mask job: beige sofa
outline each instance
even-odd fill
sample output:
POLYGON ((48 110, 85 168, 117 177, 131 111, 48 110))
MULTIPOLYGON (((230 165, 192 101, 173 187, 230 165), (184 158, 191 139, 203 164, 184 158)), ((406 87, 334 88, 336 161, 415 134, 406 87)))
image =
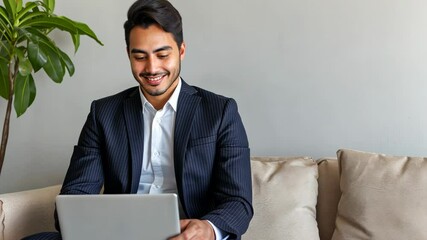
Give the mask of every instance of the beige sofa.
MULTIPOLYGON (((339 150, 338 158, 327 158, 315 160, 308 157, 251 157, 255 214, 247 232, 242 238, 246 240, 275 239, 313 240, 364 239, 427 239, 424 227, 427 222, 427 195, 425 185, 427 181, 427 158, 389 157, 384 155, 347 150, 339 150), (377 216, 390 216, 375 224, 382 227, 375 229, 369 219, 377 219, 377 216), (411 218, 400 211, 406 211, 419 216, 416 217, 416 223, 410 222, 411 218), (381 210, 384 204, 400 204, 398 210, 389 210, 392 206, 385 206, 387 210, 381 210), (391 228, 396 228, 397 236, 383 233, 384 229, 391 228), (352 180, 345 179, 344 174, 354 175, 352 180), (355 196, 346 196, 354 192, 361 196, 362 200, 355 196), (371 177, 376 181, 374 185, 367 184, 371 177), (397 190, 385 185, 389 183, 394 186, 399 185, 397 190), (406 191, 403 197, 399 191, 406 191), (421 199, 414 201, 412 197, 417 197, 421 199)), ((60 185, 50 187, 0 195, 0 240, 15 240, 32 233, 54 230, 53 216, 55 196, 59 193, 60 185)))

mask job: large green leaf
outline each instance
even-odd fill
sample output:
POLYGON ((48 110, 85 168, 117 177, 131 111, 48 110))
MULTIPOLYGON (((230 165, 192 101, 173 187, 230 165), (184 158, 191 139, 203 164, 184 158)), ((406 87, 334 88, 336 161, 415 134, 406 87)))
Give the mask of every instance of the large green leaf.
POLYGON ((7 68, 8 62, 5 60, 0 58, 0 96, 6 99, 8 99, 9 95, 9 91, 10 85, 8 77, 8 66, 7 68))
POLYGON ((4 5, 7 10, 7 12, 12 14, 12 16, 8 16, 12 19, 14 18, 17 12, 17 5, 16 0, 3 0, 4 5))
POLYGON ((43 41, 44 42, 49 43, 53 42, 51 39, 42 32, 37 29, 33 28, 29 28, 25 29, 19 28, 20 34, 24 35, 28 40, 35 42, 43 41))
POLYGON ((61 30, 66 31, 73 34, 78 33, 78 29, 76 27, 72 22, 65 18, 63 18, 52 16, 47 17, 43 16, 41 17, 33 18, 29 20, 24 23, 22 23, 21 27, 29 27, 27 26, 36 27, 42 29, 57 28, 61 30))
POLYGON ((75 54, 76 53, 80 45, 80 34, 71 34, 71 35, 73 42, 75 50, 75 54))
POLYGON ((54 45, 56 44, 46 36, 36 30, 32 29, 27 30, 23 29, 22 31, 25 35, 29 41, 28 46, 29 58, 33 66, 35 71, 37 71, 47 63, 47 54, 49 54, 44 51, 45 47, 39 45, 42 44, 45 46, 50 46, 50 49, 56 51, 61 61, 63 66, 65 66, 70 76, 74 75, 75 69, 74 64, 68 55, 54 45))
POLYGON ((19 13, 17 12, 21 11, 23 5, 23 1, 21 0, 15 0, 16 4, 16 12, 19 13))
POLYGON ((61 18, 66 19, 74 23, 74 24, 78 30, 78 33, 82 35, 86 35, 98 42, 100 45, 104 45, 103 44, 97 37, 95 33, 91 30, 87 24, 75 21, 63 16, 62 16, 58 18, 61 18))
POLYGON ((5 22, 0 19, 0 28, 2 31, 0 33, 0 40, 6 39, 10 40, 12 35, 10 31, 9 31, 7 26, 5 22))
MULTIPOLYGON (((17 20, 18 18, 20 22, 24 21, 25 19, 37 16, 40 12, 29 12, 37 8, 38 8, 39 4, 36 4, 39 2, 28 2, 24 8, 18 12, 17 16, 17 20)), ((43 13, 43 15, 47 15, 47 13, 43 13)))
POLYGON ((44 42, 40 42, 39 46, 43 49, 41 50, 46 53, 47 58, 47 62, 43 67, 44 70, 53 81, 57 83, 61 83, 65 74, 65 68, 62 62, 61 57, 57 51, 57 47, 51 44, 47 44, 44 42))
MULTIPOLYGON (((43 12, 35 11, 37 12, 34 11, 30 12, 29 12, 23 15, 21 18, 18 26, 26 26, 26 24, 29 20, 39 18, 48 16, 47 15, 47 13, 43 12)), ((36 7, 35 9, 37 9, 36 7)), ((48 28, 50 28, 49 26, 48 28)), ((44 29, 46 29, 45 27, 44 29)))
POLYGON ((21 48, 17 48, 16 51, 19 60, 18 63, 18 70, 21 75, 25 76, 29 75, 32 71, 32 66, 29 60, 25 55, 25 52, 23 51, 27 50, 23 47, 19 47, 21 48))
POLYGON ((6 8, 2 6, 0 6, 0 19, 1 19, 7 22, 11 25, 10 22, 10 18, 8 12, 6 8))
POLYGON ((40 46, 43 43, 45 46, 52 45, 51 49, 56 49, 55 43, 48 37, 36 29, 32 28, 26 29, 20 29, 20 32, 28 41, 27 47, 29 59, 33 67, 35 72, 39 71, 48 61, 48 56, 47 58, 48 53, 46 52, 44 47, 40 46))
POLYGON ((10 42, 6 41, 7 40, 3 40, 1 41, 0 42, 0 58, 5 58, 7 62, 8 60, 8 56, 10 55, 9 52, 10 46, 10 42))
POLYGON ((19 67, 18 65, 19 73, 22 74, 24 76, 30 75, 33 69, 31 63, 28 58, 24 58, 19 60, 19 67))
POLYGON ((45 48, 40 46, 40 44, 44 44, 44 46, 50 45, 52 50, 55 50, 60 58, 62 65, 66 67, 69 74, 71 76, 74 74, 75 70, 74 64, 68 55, 54 45, 53 41, 46 37, 42 38, 39 37, 39 34, 36 36, 30 32, 26 31, 22 31, 27 33, 26 35, 30 41, 28 43, 28 52, 29 58, 34 68, 34 71, 37 72, 41 68, 47 63, 48 55, 49 54, 45 52, 45 48))
POLYGON ((69 57, 68 55, 58 48, 59 55, 61 58, 62 63, 64 64, 67 69, 68 72, 71 77, 74 74, 75 70, 75 69, 74 65, 72 61, 69 57))
POLYGON ((3 39, 3 34, 6 34, 9 39, 11 39, 12 35, 12 33, 10 29, 10 26, 12 26, 11 22, 10 22, 8 14, 6 9, 2 6, 0 6, 0 14, 1 36, 0 38, 3 39))
POLYGON ((32 40, 28 41, 27 50, 28 48, 28 56, 31 63, 33 67, 35 72, 39 71, 47 62, 47 55, 39 45, 38 37, 34 37, 32 40))
POLYGON ((53 13, 55 6, 55 0, 43 0, 43 1, 45 5, 48 9, 49 14, 50 13, 53 13))
POLYGON ((15 84, 15 88, 14 93, 15 91, 14 106, 15 110, 18 117, 22 115, 33 102, 35 98, 36 94, 36 89, 35 85, 34 80, 31 74, 27 76, 23 76, 19 74, 18 75, 15 84))

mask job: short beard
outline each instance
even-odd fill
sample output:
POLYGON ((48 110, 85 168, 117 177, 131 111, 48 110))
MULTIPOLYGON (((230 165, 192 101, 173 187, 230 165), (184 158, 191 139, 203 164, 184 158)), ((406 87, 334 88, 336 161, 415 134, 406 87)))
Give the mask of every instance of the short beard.
POLYGON ((168 87, 163 90, 157 91, 151 91, 145 90, 147 94, 149 94, 151 96, 159 96, 165 93, 173 84, 178 78, 178 77, 174 79, 168 87))

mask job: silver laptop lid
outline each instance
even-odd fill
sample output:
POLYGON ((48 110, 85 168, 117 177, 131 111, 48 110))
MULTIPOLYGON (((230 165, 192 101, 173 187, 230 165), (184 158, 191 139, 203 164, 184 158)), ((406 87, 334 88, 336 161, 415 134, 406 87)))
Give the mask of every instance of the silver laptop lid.
POLYGON ((57 208, 62 238, 65 240, 115 240, 119 239, 136 240, 146 239, 147 240, 165 240, 180 233, 178 203, 176 194, 157 194, 153 195, 141 194, 120 194, 116 195, 57 195, 56 200, 57 208))

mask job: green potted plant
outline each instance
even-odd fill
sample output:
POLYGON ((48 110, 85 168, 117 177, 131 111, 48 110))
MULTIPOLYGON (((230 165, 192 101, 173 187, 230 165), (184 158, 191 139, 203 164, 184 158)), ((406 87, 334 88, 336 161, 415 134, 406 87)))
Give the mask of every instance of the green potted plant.
POLYGON ((49 36, 52 31, 58 29, 69 33, 73 41, 75 52, 77 52, 80 42, 80 36, 85 35, 93 39, 101 45, 102 43, 91 29, 86 24, 72 20, 64 16, 58 16, 54 14, 55 0, 48 0, 28 1, 24 4, 22 0, 3 0, 3 6, 0 5, 0 96, 7 100, 7 107, 3 126, 3 130, 0 151, 0 174, 3 165, 9 133, 9 125, 13 102, 14 108, 18 117, 22 115, 33 102, 36 96, 36 88, 33 74, 42 69, 54 82, 61 83, 66 72, 71 76, 73 75, 75 70, 74 65, 69 56, 61 50, 49 36))

